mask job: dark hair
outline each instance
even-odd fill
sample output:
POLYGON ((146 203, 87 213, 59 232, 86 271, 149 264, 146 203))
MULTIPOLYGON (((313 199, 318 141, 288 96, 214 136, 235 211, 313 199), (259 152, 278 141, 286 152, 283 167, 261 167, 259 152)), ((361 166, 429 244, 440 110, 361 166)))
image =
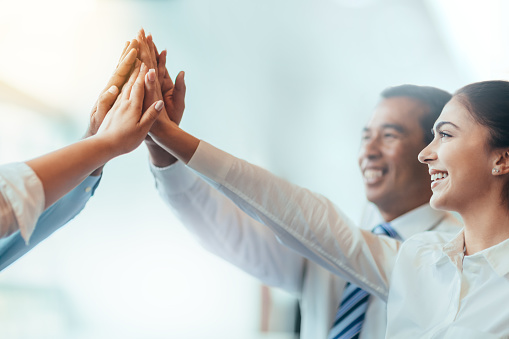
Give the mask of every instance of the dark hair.
POLYGON ((433 139, 432 129, 434 124, 446 103, 452 98, 451 94, 443 90, 433 87, 412 85, 406 84, 401 86, 390 87, 381 92, 381 97, 385 99, 395 97, 406 97, 420 101, 423 104, 429 109, 428 114, 426 114, 421 118, 420 123, 424 133, 424 141, 427 146, 433 139))
MULTIPOLYGON (((461 88, 454 94, 454 98, 458 100, 461 104, 465 106, 475 121, 484 126, 489 130, 490 137, 486 144, 493 149, 509 147, 509 82, 505 81, 485 81, 467 85, 461 88)), ((509 202, 509 179, 504 186, 502 198, 506 203, 509 202)))
POLYGON ((490 138, 487 145, 495 149, 498 148, 509 147, 509 82, 505 81, 485 81, 467 85, 459 89, 454 96, 459 102, 467 108, 476 122, 488 128, 490 134, 490 138))

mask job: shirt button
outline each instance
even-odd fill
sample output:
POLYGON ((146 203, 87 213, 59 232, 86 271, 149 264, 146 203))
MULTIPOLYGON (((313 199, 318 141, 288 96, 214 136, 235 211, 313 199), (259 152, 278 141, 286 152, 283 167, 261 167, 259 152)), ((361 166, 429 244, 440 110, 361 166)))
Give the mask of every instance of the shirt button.
POLYGON ((91 187, 86 187, 85 190, 86 193, 89 193, 91 191, 91 187))

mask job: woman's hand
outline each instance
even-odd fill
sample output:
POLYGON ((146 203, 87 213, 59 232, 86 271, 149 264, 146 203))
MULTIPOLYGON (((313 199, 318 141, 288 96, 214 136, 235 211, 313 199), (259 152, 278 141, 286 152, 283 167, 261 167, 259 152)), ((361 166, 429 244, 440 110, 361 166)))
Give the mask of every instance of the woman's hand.
POLYGON ((150 105, 142 114, 143 103, 145 92, 145 78, 149 68, 138 60, 129 80, 124 86, 121 93, 113 106, 107 114, 98 131, 97 137, 106 138, 111 142, 111 146, 120 154, 127 153, 135 149, 144 139, 155 121, 164 107, 163 100, 159 100, 150 105))

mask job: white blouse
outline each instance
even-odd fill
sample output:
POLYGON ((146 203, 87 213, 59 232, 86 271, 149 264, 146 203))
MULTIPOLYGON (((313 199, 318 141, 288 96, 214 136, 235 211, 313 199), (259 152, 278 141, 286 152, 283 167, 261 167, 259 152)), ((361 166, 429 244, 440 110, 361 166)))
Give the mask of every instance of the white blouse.
POLYGON ((258 167, 236 158, 202 141, 188 166, 197 172, 251 216, 271 228, 283 243, 331 271, 360 286, 369 292, 388 302, 388 317, 387 338, 502 338, 509 337, 509 282, 507 274, 509 269, 509 240, 471 256, 463 258, 463 231, 456 235, 435 232, 416 235, 404 243, 384 236, 377 236, 356 226, 331 202, 322 196, 287 182, 258 167))
POLYGON ((34 230, 38 218, 44 209, 45 197, 43 187, 41 182, 35 173, 29 166, 24 163, 12 163, 0 166, 0 238, 6 237, 19 230, 23 238, 27 243, 34 230))

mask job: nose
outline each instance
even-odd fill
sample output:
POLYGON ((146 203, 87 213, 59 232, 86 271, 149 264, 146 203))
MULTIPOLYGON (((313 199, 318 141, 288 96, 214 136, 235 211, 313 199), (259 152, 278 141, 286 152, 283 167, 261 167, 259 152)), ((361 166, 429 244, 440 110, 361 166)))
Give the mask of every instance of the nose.
POLYGON ((429 144, 419 153, 418 158, 419 161, 424 164, 427 164, 437 159, 437 155, 434 149, 434 141, 433 141, 429 144))

